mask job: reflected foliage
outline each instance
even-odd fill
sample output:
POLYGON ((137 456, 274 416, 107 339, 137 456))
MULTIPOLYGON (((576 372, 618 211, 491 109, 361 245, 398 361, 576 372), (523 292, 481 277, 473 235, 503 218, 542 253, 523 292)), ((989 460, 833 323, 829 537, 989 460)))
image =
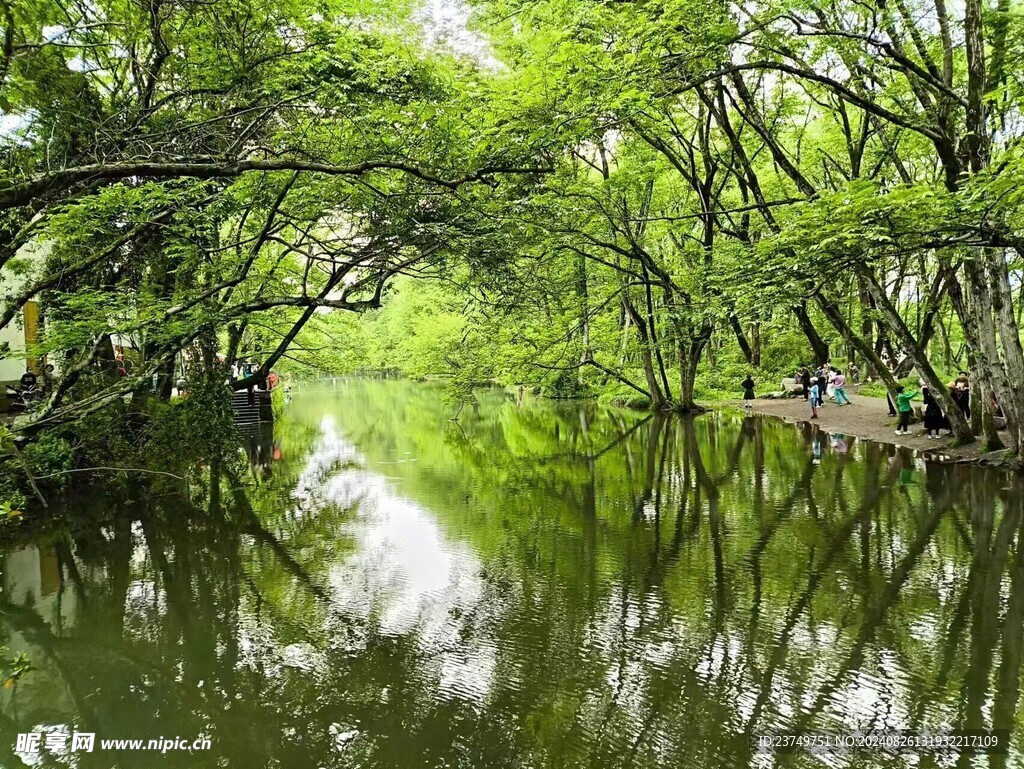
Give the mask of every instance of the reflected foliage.
MULTIPOLYGON (((1023 488, 1008 476, 974 468, 924 463, 907 452, 756 417, 720 414, 684 419, 639 415, 583 404, 520 403, 498 391, 483 392, 456 424, 439 402, 439 388, 414 383, 336 380, 299 391, 273 435, 251 437, 249 474, 233 475, 205 494, 102 501, 117 508, 113 525, 9 551, 4 555, 0 642, 29 654, 36 669, 1 694, 3 764, 15 766, 14 733, 64 723, 103 737, 211 736, 210 754, 124 754, 132 766, 431 767, 744 767, 774 764, 750 751, 750 735, 769 728, 1008 728, 1014 736, 1011 756, 980 756, 978 766, 1010 766, 1019 760, 1023 731, 1018 725, 1024 595, 1023 488)), ((918 766, 917 758, 872 756, 850 766, 918 766)), ((111 753, 79 754, 80 767, 110 766, 111 753)), ((781 766, 819 765, 804 756, 777 757, 781 766)))

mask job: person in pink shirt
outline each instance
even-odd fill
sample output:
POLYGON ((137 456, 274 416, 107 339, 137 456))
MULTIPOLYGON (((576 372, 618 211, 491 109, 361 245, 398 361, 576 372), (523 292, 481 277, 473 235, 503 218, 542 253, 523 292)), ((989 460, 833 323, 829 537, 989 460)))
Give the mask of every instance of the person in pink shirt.
POLYGON ((832 381, 834 397, 837 405, 840 406, 844 404, 852 404, 845 392, 845 378, 840 370, 836 370, 832 381))

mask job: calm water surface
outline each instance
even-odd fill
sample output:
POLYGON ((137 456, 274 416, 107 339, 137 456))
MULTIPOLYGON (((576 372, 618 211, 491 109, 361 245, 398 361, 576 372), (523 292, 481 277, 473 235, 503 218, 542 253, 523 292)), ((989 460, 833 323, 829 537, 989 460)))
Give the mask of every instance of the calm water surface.
POLYGON ((1024 740, 1019 704, 1024 606, 1024 492, 1005 474, 925 463, 912 454, 759 418, 717 414, 690 420, 665 419, 577 404, 524 403, 493 390, 453 424, 439 388, 423 384, 339 380, 300 388, 274 433, 249 440, 249 461, 227 469, 217 490, 176 488, 81 502, 106 513, 107 524, 12 546, 1 555, 0 643, 27 653, 35 669, 0 695, 0 766, 535 768, 818 766, 1020 766, 1024 740), (750 735, 770 729, 848 729, 1009 728, 1013 744, 1009 756, 761 755, 751 749, 750 735), (210 737, 207 752, 112 751, 16 753, 15 734, 67 728, 107 738, 210 737))

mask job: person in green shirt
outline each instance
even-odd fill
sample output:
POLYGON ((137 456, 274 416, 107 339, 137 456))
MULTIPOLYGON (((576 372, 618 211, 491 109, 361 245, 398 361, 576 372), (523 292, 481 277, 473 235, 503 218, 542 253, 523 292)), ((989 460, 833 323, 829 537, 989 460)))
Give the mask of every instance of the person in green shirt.
POLYGON ((906 391, 902 385, 897 385, 896 390, 897 409, 899 416, 899 422, 895 434, 900 435, 905 435, 909 434, 909 424, 912 411, 911 400, 917 397, 919 391, 906 391))

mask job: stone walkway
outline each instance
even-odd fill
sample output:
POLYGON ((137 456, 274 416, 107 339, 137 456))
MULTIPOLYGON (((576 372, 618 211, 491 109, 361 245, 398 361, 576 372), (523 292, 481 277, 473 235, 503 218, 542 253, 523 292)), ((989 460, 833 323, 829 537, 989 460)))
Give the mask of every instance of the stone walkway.
MULTIPOLYGON (((885 398, 862 397, 853 391, 849 391, 850 405, 837 406, 833 401, 827 401, 823 407, 819 407, 817 423, 828 433, 839 433, 942 455, 947 459, 975 459, 983 453, 980 441, 963 447, 949 448, 949 438, 932 439, 928 439, 921 423, 911 424, 909 435, 895 435, 897 418, 889 416, 885 398)), ((795 398, 777 399, 757 399, 751 402, 753 412, 778 416, 790 422, 810 421, 810 408, 801 395, 795 398)), ((728 401, 728 406, 744 408, 744 401, 728 401)), ((915 406, 920 405, 920 397, 914 401, 915 406)))

